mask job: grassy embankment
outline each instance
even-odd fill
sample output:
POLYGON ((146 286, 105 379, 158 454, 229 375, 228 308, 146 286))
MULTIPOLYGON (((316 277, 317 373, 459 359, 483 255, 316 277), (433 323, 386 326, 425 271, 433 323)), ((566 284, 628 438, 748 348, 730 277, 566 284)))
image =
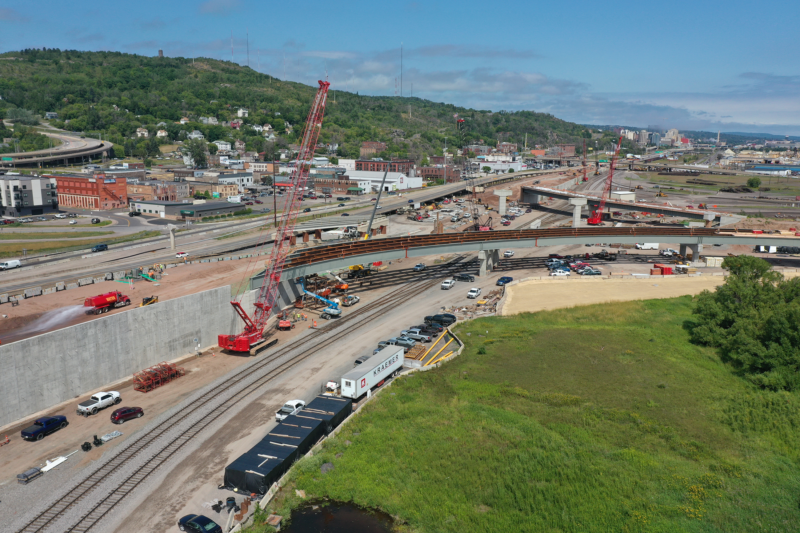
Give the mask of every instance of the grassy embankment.
MULTIPOLYGON (((741 175, 729 176, 702 174, 695 176, 674 176, 660 175, 655 172, 636 172, 639 177, 655 184, 692 190, 717 192, 723 187, 746 186, 748 181, 753 175, 741 175), (713 185, 690 183, 696 179, 716 183, 713 185)), ((796 178, 789 178, 773 176, 758 176, 761 180, 761 187, 770 187, 770 191, 761 193, 766 196, 791 196, 800 195, 800 184, 796 178)), ((622 180, 623 184, 628 180, 622 180)))
MULTIPOLYGON (((22 250, 25 249, 28 254, 51 253, 73 251, 88 248, 98 243, 115 244, 129 242, 162 235, 161 231, 143 231, 138 233, 121 237, 110 239, 85 238, 70 240, 68 244, 60 240, 50 240, 46 241, 42 240, 22 243, 10 243, 0 244, 0 258, 17 257, 22 256, 22 250)), ((110 232, 85 232, 88 233, 112 233, 110 232)))
POLYGON ((112 231, 91 231, 69 232, 59 232, 34 232, 33 233, 13 232, 0 233, 0 240, 21 240, 25 239, 36 240, 49 240, 74 239, 96 237, 115 233, 112 231))
POLYGON ((800 395, 758 391, 722 364, 713 350, 689 344, 684 322, 691 319, 691 296, 674 299, 598 305, 511 317, 479 319, 456 328, 468 345, 462 356, 439 369, 402 378, 346 425, 338 436, 326 442, 320 454, 301 461, 271 509, 285 516, 300 503, 293 489, 303 489, 311 497, 326 497, 384 510, 405 522, 401 530, 433 532, 596 532, 668 532, 797 531, 800 488, 800 395), (321 475, 320 466, 330 461, 336 468, 321 475))

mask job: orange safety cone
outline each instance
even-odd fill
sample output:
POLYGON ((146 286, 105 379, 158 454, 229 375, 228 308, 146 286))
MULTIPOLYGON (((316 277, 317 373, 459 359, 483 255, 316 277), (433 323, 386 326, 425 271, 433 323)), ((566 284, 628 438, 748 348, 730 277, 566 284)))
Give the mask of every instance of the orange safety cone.
POLYGON ((315 319, 313 322, 313 327, 315 328, 317 327, 317 323, 315 319))

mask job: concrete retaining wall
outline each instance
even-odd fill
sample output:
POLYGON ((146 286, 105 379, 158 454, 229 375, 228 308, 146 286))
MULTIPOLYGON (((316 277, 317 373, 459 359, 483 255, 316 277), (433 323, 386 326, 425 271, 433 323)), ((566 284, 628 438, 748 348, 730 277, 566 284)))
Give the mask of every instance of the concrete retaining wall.
MULTIPOLYGON (((129 377, 135 372, 163 361, 167 361, 195 351, 198 343, 202 349, 216 344, 218 334, 238 332, 243 325, 230 304, 232 288, 226 286, 220 288, 161 302, 155 305, 132 309, 20 341, 0 346, 0 427, 85 393, 97 390, 110 383, 129 377)), ((248 313, 252 312, 253 293, 249 292, 241 299, 248 313)))

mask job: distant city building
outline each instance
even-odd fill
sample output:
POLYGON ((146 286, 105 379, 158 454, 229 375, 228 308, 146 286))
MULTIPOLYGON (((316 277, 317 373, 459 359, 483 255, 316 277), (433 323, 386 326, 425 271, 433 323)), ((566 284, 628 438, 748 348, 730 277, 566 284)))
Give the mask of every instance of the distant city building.
POLYGON ((420 167, 416 168, 416 175, 420 177, 427 182, 441 179, 445 179, 447 183, 449 183, 461 181, 461 170, 450 165, 445 166, 441 165, 436 166, 420 167))
POLYGON ((237 112, 237 116, 240 118, 244 118, 248 117, 249 113, 249 111, 248 110, 243 108, 239 108, 237 112))
POLYGON ((386 150, 387 146, 384 142, 367 141, 363 141, 360 150, 360 158, 365 159, 375 155, 386 150))
POLYGON ((52 177, 7 176, 0 176, 0 216, 15 217, 34 215, 41 215, 58 210, 57 181, 52 177))
POLYGON ((203 133, 198 130, 194 130, 186 136, 190 139, 204 139, 204 137, 203 133))
POLYGON ((661 135, 655 132, 651 134, 651 136, 650 143, 656 147, 660 146, 661 142, 661 135))
POLYGON ((157 131, 157 135, 155 135, 159 138, 164 138, 168 137, 168 132, 165 130, 162 129, 157 131))
POLYGON ((58 113, 56 112, 46 112, 45 114, 45 118, 49 120, 56 119, 58 119, 58 113))
POLYGON ((149 137, 149 133, 147 129, 145 128, 137 128, 136 132, 136 136, 140 138, 147 138, 149 137))
POLYGON ((388 166, 389 172, 399 172, 413 175, 414 166, 414 161, 410 160, 397 160, 387 161, 370 159, 368 160, 357 160, 355 163, 355 170, 360 171, 381 172, 385 172, 388 166))
POLYGON ((514 153, 518 151, 518 145, 515 143, 502 142, 497 144, 497 149, 498 151, 505 154, 509 154, 514 153))
POLYGON ((213 142, 217 147, 219 151, 229 151, 231 150, 231 146, 230 142, 219 140, 213 142))
POLYGON ((127 179, 123 177, 119 178, 109 178, 102 174, 91 177, 64 175, 44 176, 55 178, 58 192, 58 204, 63 207, 74 207, 88 209, 108 210, 127 206, 127 179))

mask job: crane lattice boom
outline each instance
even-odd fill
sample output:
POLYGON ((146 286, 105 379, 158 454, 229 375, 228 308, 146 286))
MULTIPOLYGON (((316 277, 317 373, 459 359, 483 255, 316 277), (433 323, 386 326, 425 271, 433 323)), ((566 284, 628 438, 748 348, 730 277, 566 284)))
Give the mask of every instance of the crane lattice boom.
MULTIPOLYGON (((618 157, 622 142, 622 137, 620 137, 614 154, 610 163, 609 174, 606 181, 599 206, 597 210, 593 212, 592 216, 588 218, 587 223, 591 225, 598 225, 602 223, 603 215, 605 204, 609 196, 612 184, 614 170, 618 157)), ((599 167, 599 161, 598 163, 598 169, 599 167)))
POLYGON ((252 346, 261 342, 266 324, 272 310, 276 306, 278 295, 278 288, 285 262, 290 250, 290 240, 294 233, 297 218, 301 205, 303 189, 307 181, 310 167, 322 124, 327 100, 327 95, 330 84, 326 81, 319 81, 319 87, 309 113, 298 155, 296 167, 290 177, 291 187, 282 218, 276 230, 275 239, 267 266, 263 283, 257 294, 253 316, 249 316, 238 301, 230 302, 245 324, 244 331, 237 335, 219 335, 218 342, 221 348, 239 352, 249 351, 252 346))

